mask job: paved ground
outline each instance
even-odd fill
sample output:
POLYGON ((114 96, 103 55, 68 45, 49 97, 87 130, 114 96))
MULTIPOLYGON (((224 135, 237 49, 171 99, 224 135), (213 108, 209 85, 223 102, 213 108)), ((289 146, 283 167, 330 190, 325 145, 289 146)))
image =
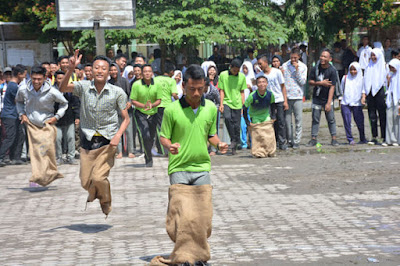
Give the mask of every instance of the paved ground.
MULTIPOLYGON (((400 265, 400 195, 399 174, 400 148, 362 145, 354 147, 343 145, 334 148, 329 146, 326 123, 323 119, 321 131, 322 149, 301 147, 298 151, 279 152, 277 158, 253 159, 247 150, 241 150, 237 156, 217 156, 212 159, 213 202, 214 206, 213 231, 210 241, 212 256, 211 265, 280 265, 309 264, 313 265, 352 264, 362 265, 369 264, 368 260, 379 260, 380 265, 400 265)), ((168 179, 166 174, 167 158, 156 158, 154 168, 143 168, 143 158, 117 160, 110 177, 113 197, 113 210, 106 221, 97 201, 90 203, 85 211, 86 192, 79 186, 79 166, 62 165, 59 170, 66 175, 64 179, 56 181, 47 188, 28 188, 30 165, 0 168, 0 265, 146 265, 154 255, 171 253, 173 246, 165 231, 165 218, 167 203, 168 179)), ((304 144, 308 141, 310 113, 305 113, 304 144)), ((341 118, 336 114, 339 126, 339 135, 343 135, 343 129, 340 125, 341 118)), ((346 143, 342 136, 339 141, 346 143)))

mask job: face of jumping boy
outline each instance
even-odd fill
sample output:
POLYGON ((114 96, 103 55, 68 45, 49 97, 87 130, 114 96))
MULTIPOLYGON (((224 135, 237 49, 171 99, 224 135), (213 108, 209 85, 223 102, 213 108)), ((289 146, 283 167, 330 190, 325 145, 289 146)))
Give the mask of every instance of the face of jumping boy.
POLYGON ((45 76, 41 74, 35 73, 31 75, 31 81, 33 86, 36 91, 38 91, 43 85, 45 78, 45 76))
POLYGON ((267 79, 264 77, 262 77, 257 79, 257 83, 258 91, 260 95, 264 95, 266 91, 268 83, 267 79))
POLYGON ((93 62, 93 67, 92 71, 94 79, 95 82, 104 83, 107 81, 109 75, 109 71, 110 67, 108 62, 104 60, 97 60, 93 62))
POLYGON ((203 95, 204 91, 205 84, 205 80, 203 79, 196 80, 190 79, 184 84, 186 95, 186 99, 191 103, 200 103, 202 95, 203 95))

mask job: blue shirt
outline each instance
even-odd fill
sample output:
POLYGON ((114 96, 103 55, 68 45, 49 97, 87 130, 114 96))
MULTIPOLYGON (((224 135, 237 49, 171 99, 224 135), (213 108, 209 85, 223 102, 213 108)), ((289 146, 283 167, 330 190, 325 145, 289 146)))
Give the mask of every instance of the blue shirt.
POLYGON ((10 81, 7 85, 7 90, 6 90, 3 102, 3 108, 1 114, 1 118, 7 118, 18 119, 18 113, 16 107, 15 98, 18 91, 18 86, 19 85, 14 82, 10 81))

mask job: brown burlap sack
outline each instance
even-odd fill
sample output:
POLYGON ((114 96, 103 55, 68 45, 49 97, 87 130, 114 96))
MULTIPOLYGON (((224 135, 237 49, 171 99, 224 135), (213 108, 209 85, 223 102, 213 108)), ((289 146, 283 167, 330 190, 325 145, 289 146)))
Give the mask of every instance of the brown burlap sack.
POLYGON ((167 232, 173 242, 175 242, 175 246, 173 251, 169 258, 165 258, 158 256, 151 261, 150 265, 163 265, 183 263, 188 262, 193 264, 197 261, 208 261, 210 258, 210 248, 207 239, 210 237, 212 228, 212 185, 193 186, 178 184, 169 186, 169 202, 167 214, 166 226, 167 232))
POLYGON ((265 157, 271 157, 275 156, 276 149, 276 145, 275 134, 273 125, 274 121, 270 120, 272 121, 267 121, 262 123, 252 124, 250 127, 252 142, 251 154, 256 157, 262 158, 265 157))
POLYGON ((108 178, 110 170, 113 167, 115 159, 116 147, 110 145, 106 145, 98 149, 92 150, 86 150, 81 147, 80 156, 80 161, 81 165, 80 170, 80 174, 81 184, 84 189, 88 191, 89 194, 86 202, 92 202, 97 198, 100 202, 101 207, 104 214, 107 215, 111 212, 111 197, 110 184, 108 178))
POLYGON ((26 125, 27 125, 27 131, 29 147, 29 153, 31 161, 32 175, 29 181, 34 182, 42 186, 46 186, 55 180, 59 178, 63 178, 65 176, 58 172, 56 161, 55 146, 57 131, 56 126, 46 123, 44 127, 39 127, 35 125, 28 121, 26 125))

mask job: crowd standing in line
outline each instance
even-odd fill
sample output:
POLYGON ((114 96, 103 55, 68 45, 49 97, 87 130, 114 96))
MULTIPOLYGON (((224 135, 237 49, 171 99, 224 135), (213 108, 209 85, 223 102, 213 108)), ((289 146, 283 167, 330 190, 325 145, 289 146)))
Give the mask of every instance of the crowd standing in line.
MULTIPOLYGON (((155 258, 161 263, 206 261, 210 258, 207 240, 211 232, 212 207, 211 200, 210 156, 228 153, 235 155, 238 149, 249 148, 254 157, 276 157, 276 150, 299 149, 302 137, 303 104, 307 82, 307 45, 294 46, 282 45, 279 53, 273 47, 265 54, 255 55, 254 49, 249 48, 244 58, 227 59, 225 48, 214 46, 213 55, 202 63, 196 50, 193 57, 197 64, 186 66, 186 57, 180 53, 176 59, 178 70, 170 57, 163 62, 159 48, 154 51, 154 58, 147 60, 143 55, 132 53, 132 61, 121 52, 106 51, 108 57, 98 56, 84 65, 78 49, 72 56, 60 56, 56 62, 44 62, 39 66, 32 66, 29 74, 25 65, 8 66, 2 71, 0 88, 1 126, 0 166, 24 164, 29 160, 32 168, 31 187, 46 186, 63 176, 56 167, 62 164, 77 164, 75 157, 80 156, 80 183, 88 193, 87 203, 98 198, 104 215, 110 214, 112 198, 108 175, 116 159, 122 158, 125 151, 129 159, 143 155, 146 167, 153 167, 153 156, 169 156, 168 173, 171 185, 167 218, 167 230, 175 244, 175 249, 169 258, 155 258), (193 238, 199 255, 178 239, 193 238), (192 229, 186 231, 175 231, 174 225, 192 229), (191 216, 193 209, 205 210, 195 217, 191 216), (203 222, 197 227, 197 219, 203 222)), ((363 37, 361 47, 357 52, 344 41, 335 43, 332 50, 322 49, 317 63, 310 70, 308 84, 313 87, 311 137, 306 146, 317 146, 321 113, 324 111, 331 136, 331 145, 338 146, 334 105, 335 97, 339 99, 348 145, 365 144, 390 146, 398 146, 400 141, 400 63, 398 51, 392 48, 390 40, 370 46, 368 37, 363 37), (371 125, 371 140, 365 138, 363 105, 368 106, 368 114, 371 125), (352 113, 361 138, 357 141, 353 138, 351 126, 352 113)))

